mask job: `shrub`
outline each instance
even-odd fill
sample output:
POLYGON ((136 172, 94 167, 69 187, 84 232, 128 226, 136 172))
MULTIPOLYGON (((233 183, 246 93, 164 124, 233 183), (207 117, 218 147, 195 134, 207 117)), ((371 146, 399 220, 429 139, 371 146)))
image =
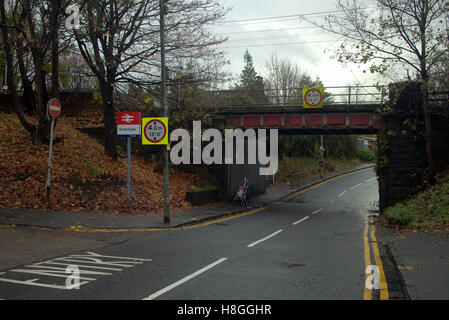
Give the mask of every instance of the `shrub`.
POLYGON ((389 224, 393 224, 401 226, 406 226, 410 225, 413 220, 412 212, 408 207, 401 203, 398 203, 393 206, 386 209, 385 216, 389 224))
POLYGON ((188 190, 191 192, 210 191, 214 191, 218 190, 218 188, 212 181, 204 179, 205 178, 199 178, 193 182, 193 187, 192 187, 188 190))
POLYGON ((359 151, 359 156, 360 160, 365 161, 372 161, 374 158, 374 154, 368 149, 362 149, 360 150, 359 151))

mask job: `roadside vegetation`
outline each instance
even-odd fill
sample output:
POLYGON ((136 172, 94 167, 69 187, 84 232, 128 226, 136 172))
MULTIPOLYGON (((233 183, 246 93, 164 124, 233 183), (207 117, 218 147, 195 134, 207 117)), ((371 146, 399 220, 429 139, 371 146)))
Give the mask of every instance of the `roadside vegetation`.
POLYGON ((406 201, 398 203, 386 209, 385 213, 380 221, 383 225, 400 229, 411 231, 427 231, 444 230, 449 231, 449 171, 447 171, 437 177, 437 183, 429 188, 406 201))
MULTIPOLYGON (((163 211, 163 174, 156 169, 152 161, 132 155, 132 174, 131 195, 132 201, 128 201, 126 197, 126 157, 114 161, 104 153, 104 148, 98 140, 75 129, 84 125, 93 125, 92 119, 97 119, 101 123, 101 111, 97 116, 87 115, 76 117, 60 116, 55 131, 55 143, 53 147, 51 189, 49 202, 45 200, 44 190, 47 177, 48 144, 32 144, 26 131, 22 130, 17 117, 13 114, 0 113, 0 154, 0 208, 21 208, 63 211, 78 211, 85 210, 106 211, 114 213, 121 213, 155 215, 163 211)), ((185 192, 194 185, 191 183, 197 179, 197 175, 173 170, 170 175, 170 206, 174 210, 191 207, 190 203, 185 200, 185 192)), ((38 121, 33 117, 27 117, 28 122, 38 121)))
MULTIPOLYGON (((285 156, 279 161, 279 165, 278 172, 276 176, 277 183, 286 183, 291 182, 292 176, 297 173, 303 170, 305 171, 305 178, 310 178, 321 174, 321 168, 319 163, 320 159, 317 157, 291 157, 285 156)), ((350 159, 345 158, 335 159, 330 158, 326 160, 325 173, 329 172, 343 169, 352 167, 358 165, 363 162, 356 158, 350 159)))
MULTIPOLYGON (((305 178, 310 178, 321 174, 321 165, 320 167, 321 154, 318 152, 320 144, 320 135, 303 135, 301 136, 281 136, 279 139, 279 149, 280 159, 278 172, 276 177, 278 183, 286 183, 291 182, 292 176, 301 171, 305 170, 305 178)), ((367 162, 373 161, 374 157, 373 153, 367 149, 357 150, 357 137, 345 135, 325 135, 324 140, 325 154, 324 159, 325 173, 352 167, 367 162)))

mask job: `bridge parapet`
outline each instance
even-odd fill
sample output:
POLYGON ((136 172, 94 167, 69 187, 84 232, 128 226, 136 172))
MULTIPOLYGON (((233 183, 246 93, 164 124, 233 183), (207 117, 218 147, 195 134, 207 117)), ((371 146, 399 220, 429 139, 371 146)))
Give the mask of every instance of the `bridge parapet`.
MULTIPOLYGON (((231 89, 210 91, 205 98, 203 106, 207 108, 211 106, 226 107, 232 107, 255 106, 259 108, 264 106, 271 107, 303 107, 303 88, 263 88, 263 85, 256 87, 231 89)), ((335 87, 323 87, 323 102, 325 106, 352 105, 358 106, 363 105, 382 105, 387 95, 387 86, 339 86, 335 87)))

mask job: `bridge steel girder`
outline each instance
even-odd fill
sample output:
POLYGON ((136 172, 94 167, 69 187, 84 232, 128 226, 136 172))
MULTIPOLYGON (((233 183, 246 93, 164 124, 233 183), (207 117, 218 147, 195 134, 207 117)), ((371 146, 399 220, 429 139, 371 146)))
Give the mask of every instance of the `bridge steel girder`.
POLYGON ((250 113, 229 114, 225 116, 231 123, 239 127, 250 128, 279 129, 281 134, 374 134, 385 125, 380 115, 373 112, 323 112, 315 112, 299 113, 295 113, 258 113, 260 114, 250 113))

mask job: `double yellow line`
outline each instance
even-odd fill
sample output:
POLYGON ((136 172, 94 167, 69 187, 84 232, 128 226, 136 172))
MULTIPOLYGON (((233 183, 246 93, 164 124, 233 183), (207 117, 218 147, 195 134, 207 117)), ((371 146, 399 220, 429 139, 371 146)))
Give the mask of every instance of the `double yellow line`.
MULTIPOLYGON (((382 263, 380 256, 376 238, 375 235, 375 226, 370 218, 366 217, 365 221, 364 242, 364 252, 365 270, 368 271, 369 269, 368 267, 372 265, 371 260, 370 239, 375 261, 375 265, 378 269, 380 295, 379 296, 380 300, 388 300, 389 298, 388 287, 382 263), (369 231, 371 225, 371 232, 369 231), (370 234, 371 240, 369 237, 370 234)), ((372 300, 372 296, 373 289, 368 289, 365 282, 363 297, 364 300, 372 300)), ((371 273, 366 273, 367 280, 371 273)))
POLYGON ((93 228, 80 226, 73 226, 69 228, 63 228, 58 230, 81 232, 104 233, 111 233, 134 232, 143 232, 166 231, 170 231, 189 230, 198 228, 230 220, 249 215, 262 211, 266 209, 266 207, 261 207, 237 214, 233 214, 219 218, 215 219, 208 220, 198 223, 176 227, 165 227, 143 228, 93 228))

